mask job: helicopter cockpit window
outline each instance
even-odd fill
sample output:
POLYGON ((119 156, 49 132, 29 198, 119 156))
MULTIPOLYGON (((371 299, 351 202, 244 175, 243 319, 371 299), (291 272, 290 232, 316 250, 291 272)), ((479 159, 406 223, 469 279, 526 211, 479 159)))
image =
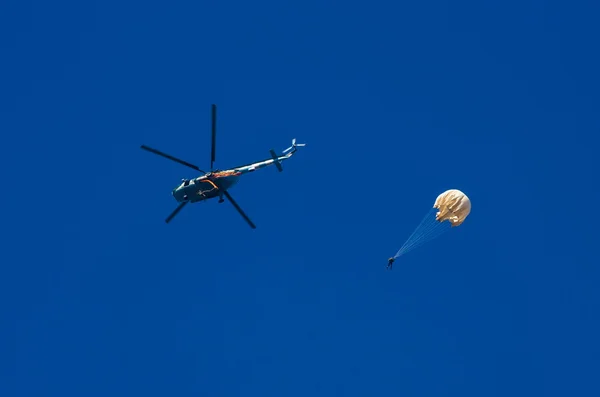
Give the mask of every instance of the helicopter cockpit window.
POLYGON ((186 180, 183 182, 183 186, 188 186, 190 182, 189 180, 186 180))

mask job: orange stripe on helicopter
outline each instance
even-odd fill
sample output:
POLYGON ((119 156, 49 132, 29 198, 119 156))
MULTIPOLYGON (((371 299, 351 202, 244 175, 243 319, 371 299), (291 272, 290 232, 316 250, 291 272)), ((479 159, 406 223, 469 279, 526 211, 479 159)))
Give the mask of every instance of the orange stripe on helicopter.
POLYGON ((221 172, 213 175, 218 178, 224 177, 238 175, 242 173, 240 172, 233 171, 230 171, 226 172, 221 172))
POLYGON ((202 180, 199 182, 205 182, 210 183, 215 189, 219 189, 218 188, 212 181, 208 180, 202 180))

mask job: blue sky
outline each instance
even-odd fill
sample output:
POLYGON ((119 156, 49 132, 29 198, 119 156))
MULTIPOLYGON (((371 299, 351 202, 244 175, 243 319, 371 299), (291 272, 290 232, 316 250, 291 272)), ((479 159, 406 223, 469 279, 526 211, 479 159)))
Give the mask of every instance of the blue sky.
POLYGON ((157 2, 4 2, 0 12, 2 156, 4 231, 1 267, 0 390, 1 396, 391 396, 598 396, 600 303, 595 206, 599 198, 597 153, 599 122, 598 4, 594 2, 512 1, 497 3, 432 1, 420 4, 324 2, 157 2), (252 231, 229 203, 208 202, 189 206, 168 226, 163 220, 177 205, 169 193, 181 178, 196 176, 190 169, 138 149, 144 143, 206 168, 210 162, 210 103, 218 104, 217 164, 221 169, 268 157, 268 150, 288 148, 292 137, 308 144, 278 172, 272 167, 247 176, 230 192, 259 228, 252 231), (399 259, 392 272, 385 272, 386 259, 397 251, 443 190, 459 188, 472 198, 473 212, 462 226, 399 259))

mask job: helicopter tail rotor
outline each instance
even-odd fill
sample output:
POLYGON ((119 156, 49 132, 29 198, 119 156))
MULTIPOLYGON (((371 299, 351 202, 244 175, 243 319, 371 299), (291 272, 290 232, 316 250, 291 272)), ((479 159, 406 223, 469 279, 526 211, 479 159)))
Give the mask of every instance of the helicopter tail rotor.
POLYGON ((292 146, 288 148, 283 151, 283 154, 285 154, 288 152, 294 153, 297 149, 297 147, 303 147, 307 145, 303 143, 302 144, 296 143, 296 138, 295 138, 293 139, 292 140, 292 146))

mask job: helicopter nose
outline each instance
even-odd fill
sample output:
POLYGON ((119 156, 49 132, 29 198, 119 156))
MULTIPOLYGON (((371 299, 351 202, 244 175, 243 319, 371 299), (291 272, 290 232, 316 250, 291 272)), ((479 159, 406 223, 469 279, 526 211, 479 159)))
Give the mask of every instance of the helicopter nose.
POLYGON ((180 189, 178 187, 172 190, 172 195, 177 201, 181 201, 182 199, 182 195, 183 195, 180 189))
POLYGON ((185 190, 179 187, 178 187, 172 190, 172 196, 179 202, 187 201, 189 198, 188 194, 186 194, 185 190))

